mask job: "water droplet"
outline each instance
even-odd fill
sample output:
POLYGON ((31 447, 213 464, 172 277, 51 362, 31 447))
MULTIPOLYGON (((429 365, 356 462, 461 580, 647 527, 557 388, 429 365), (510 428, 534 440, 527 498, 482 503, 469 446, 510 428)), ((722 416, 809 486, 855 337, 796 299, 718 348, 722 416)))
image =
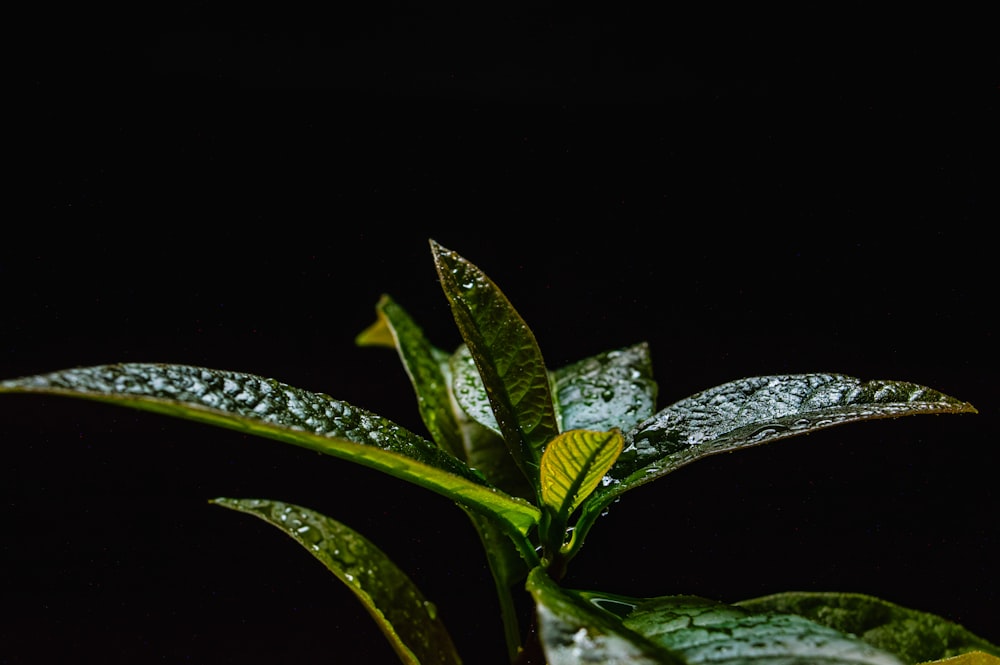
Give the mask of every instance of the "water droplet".
POLYGON ((438 615, 436 606, 433 602, 429 601, 423 601, 424 607, 428 615, 432 620, 436 620, 438 615))

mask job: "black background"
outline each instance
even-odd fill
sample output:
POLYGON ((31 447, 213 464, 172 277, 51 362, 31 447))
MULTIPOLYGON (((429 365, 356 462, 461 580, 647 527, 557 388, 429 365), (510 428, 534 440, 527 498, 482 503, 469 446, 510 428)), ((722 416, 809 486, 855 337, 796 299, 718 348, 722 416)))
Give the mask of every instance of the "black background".
MULTIPOLYGON (((497 282, 532 327, 550 367, 648 339, 663 405, 743 376, 820 371, 915 381, 972 402, 981 413, 860 423, 698 463, 628 495, 595 527, 565 584, 639 596, 686 592, 730 601, 789 589, 859 591, 946 616, 997 643, 997 358, 994 350, 997 74, 988 43, 939 23, 914 32, 847 12, 836 22, 792 16, 706 16, 507 7, 494 13, 393 6, 326 14, 71 16, 22 48, 26 85, 13 102, 10 196, 0 264, 0 377, 117 361, 175 362, 257 373, 346 400, 422 432, 409 383, 394 352, 353 346, 382 292, 394 296, 442 349, 460 342, 430 260, 429 237, 472 260, 497 282)), ((356 599, 300 547, 262 522, 206 504, 212 496, 265 497, 302 504, 337 518, 372 538, 436 601, 466 663, 502 663, 502 635, 480 544, 462 512, 441 497, 361 467, 274 442, 124 409, 63 399, 6 395, 1 400, 0 663, 182 663, 397 662, 356 599)))

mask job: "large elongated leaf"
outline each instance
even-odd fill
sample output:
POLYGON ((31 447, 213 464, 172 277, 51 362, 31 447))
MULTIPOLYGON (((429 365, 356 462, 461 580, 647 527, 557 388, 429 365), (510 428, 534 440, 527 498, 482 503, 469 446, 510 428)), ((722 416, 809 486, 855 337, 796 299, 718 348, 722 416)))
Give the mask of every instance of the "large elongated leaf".
POLYGON ((754 612, 781 612, 801 615, 821 624, 856 635, 868 643, 894 653, 907 663, 913 664, 943 659, 978 650, 1000 658, 1000 647, 972 633, 960 625, 937 615, 908 608, 865 594, 824 592, 786 592, 743 601, 735 604, 754 612))
POLYGON ((0 382, 0 392, 40 393, 87 399, 203 422, 293 444, 368 466, 437 492, 473 510, 496 518, 501 523, 523 536, 538 520, 539 512, 533 505, 497 490, 460 461, 434 446, 431 442, 379 416, 326 395, 295 388, 279 381, 249 374, 180 365, 129 363, 79 368, 0 382))
POLYGON ((724 384, 675 403, 625 433, 625 449, 608 474, 608 485, 596 491, 586 509, 591 511, 605 505, 625 491, 652 481, 705 456, 762 444, 852 422, 920 414, 977 413, 972 405, 922 385, 899 381, 865 381, 840 374, 801 374, 748 378, 724 384))
POLYGON ((438 275, 460 332, 476 363, 499 426, 508 447, 521 470, 537 489, 539 460, 545 444, 558 433, 558 429, 548 375, 541 352, 532 332, 499 288, 477 267, 456 253, 431 240, 431 247, 438 275))
POLYGON ((647 599, 636 599, 593 592, 577 592, 559 587, 539 567, 529 574, 527 585, 536 602, 542 644, 551 665, 576 665, 586 663, 714 663, 720 665, 905 665, 894 654, 875 647, 856 637, 794 614, 760 613, 693 596, 669 596, 647 599))
POLYGON ((261 499, 217 498, 212 503, 254 516, 278 528, 300 544, 324 565, 357 596, 404 663, 408 665, 458 665, 462 662, 435 607, 403 572, 378 548, 360 534, 338 521, 297 505, 261 499))
POLYGON ((794 614, 768 613, 754 613, 741 608, 693 596, 668 596, 648 600, 639 604, 624 620, 624 625, 673 652, 682 654, 688 663, 716 663, 720 665, 786 665, 790 663, 833 665, 904 665, 902 661, 890 652, 879 649, 856 637, 794 614))

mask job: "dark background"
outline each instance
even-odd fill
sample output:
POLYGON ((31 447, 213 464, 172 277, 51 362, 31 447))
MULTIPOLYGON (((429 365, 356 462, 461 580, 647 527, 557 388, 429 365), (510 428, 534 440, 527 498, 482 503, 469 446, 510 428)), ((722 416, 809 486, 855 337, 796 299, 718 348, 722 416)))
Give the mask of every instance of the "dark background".
MULTIPOLYGON (((997 75, 992 45, 939 22, 914 32, 847 12, 835 22, 804 17, 655 15, 508 8, 491 15, 397 6, 333 15, 257 15, 69 16, 59 30, 43 31, 22 50, 28 84, 13 102, 10 196, 0 263, 0 377, 119 361, 176 362, 257 373, 345 400, 423 432, 407 379, 393 351, 353 346, 383 292, 394 296, 442 349, 460 342, 430 260, 429 237, 468 257, 497 282, 533 329, 550 368, 646 339, 651 345, 662 405, 743 376, 820 371, 915 381, 970 401, 981 413, 860 423, 701 462, 627 495, 593 531, 565 584, 632 595, 695 594, 730 601, 791 589, 859 591, 951 618, 998 643, 996 451, 1000 397, 995 387, 997 75)), ((149 414, 65 399, 7 395, 0 398, 0 520, 0 663, 198 663, 397 662, 374 623, 350 593, 295 543, 264 523, 206 504, 214 496, 271 498, 305 504, 369 535, 435 600, 467 663, 502 663, 502 638, 481 546, 463 514, 447 500, 373 471, 283 444, 149 414)))

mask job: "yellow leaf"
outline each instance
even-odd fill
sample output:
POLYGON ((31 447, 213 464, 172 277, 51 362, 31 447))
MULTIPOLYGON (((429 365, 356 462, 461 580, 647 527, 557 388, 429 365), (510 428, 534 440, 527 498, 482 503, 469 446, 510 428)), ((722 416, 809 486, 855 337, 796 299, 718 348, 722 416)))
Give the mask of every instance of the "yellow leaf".
POLYGON ((972 651, 960 655, 935 661, 931 661, 924 665, 1000 665, 1000 659, 996 656, 980 651, 972 651))
POLYGON ((544 503, 561 515, 568 516, 590 495, 621 453, 623 446, 623 437, 620 430, 596 431, 577 429, 561 433, 548 444, 540 461, 541 492, 544 503))

